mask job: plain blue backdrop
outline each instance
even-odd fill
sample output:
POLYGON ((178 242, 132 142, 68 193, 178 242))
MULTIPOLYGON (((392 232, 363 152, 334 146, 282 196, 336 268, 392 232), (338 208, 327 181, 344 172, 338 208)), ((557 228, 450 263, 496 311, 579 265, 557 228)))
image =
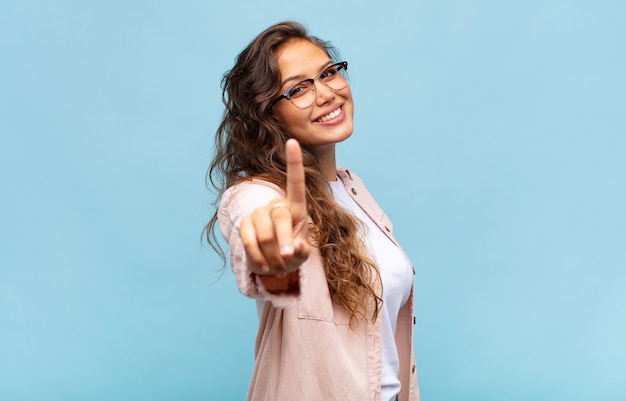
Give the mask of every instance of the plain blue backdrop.
POLYGON ((199 238, 211 212, 212 194, 203 184, 212 149, 212 139, 222 112, 219 81, 238 53, 265 27, 288 18, 304 22, 314 34, 334 42, 348 61, 356 107, 354 136, 338 148, 339 164, 357 171, 395 224, 396 235, 416 266, 416 356, 423 400, 626 400, 626 110, 625 3, 620 1, 492 0, 294 2, 290 1, 0 1, 0 400, 243 400, 252 365, 256 317, 254 302, 238 294, 229 271, 219 278, 220 260, 199 238))

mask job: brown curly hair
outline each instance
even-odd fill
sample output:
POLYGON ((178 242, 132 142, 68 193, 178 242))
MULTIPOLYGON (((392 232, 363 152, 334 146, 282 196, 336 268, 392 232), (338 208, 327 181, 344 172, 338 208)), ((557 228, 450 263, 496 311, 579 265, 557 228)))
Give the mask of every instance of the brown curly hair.
MULTIPOLYGON (((237 57, 234 67, 224 75, 222 82, 222 98, 225 108, 223 118, 217 130, 215 141, 215 154, 207 173, 207 181, 218 191, 215 207, 226 189, 242 181, 257 178, 272 182, 285 190, 286 174, 285 142, 290 136, 279 119, 267 108, 280 88, 280 73, 277 63, 276 53, 281 46, 295 38, 309 41, 326 52, 330 58, 336 61, 338 54, 331 44, 307 33, 306 29, 297 22, 283 22, 270 27, 257 36, 237 57)), ((372 319, 376 319, 382 301, 375 288, 380 281, 380 274, 376 265, 368 256, 359 233, 360 222, 335 203, 327 180, 322 174, 319 161, 310 147, 301 145, 306 179, 306 196, 308 212, 310 217, 310 240, 320 251, 332 300, 346 309, 350 315, 350 324, 357 318, 367 319, 370 311, 372 319)), ((225 263, 226 259, 216 235, 217 210, 203 230, 203 236, 225 263)))

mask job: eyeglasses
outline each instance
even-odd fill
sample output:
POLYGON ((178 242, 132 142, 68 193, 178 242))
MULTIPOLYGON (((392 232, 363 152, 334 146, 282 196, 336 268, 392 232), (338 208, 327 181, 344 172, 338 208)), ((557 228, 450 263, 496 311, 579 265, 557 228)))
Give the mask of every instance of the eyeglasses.
POLYGON ((340 90, 348 86, 347 77, 348 79, 347 70, 348 63, 345 61, 334 64, 328 67, 321 73, 311 78, 299 82, 291 87, 284 93, 269 103, 267 109, 269 110, 278 102, 283 99, 287 99, 295 106, 302 109, 310 107, 315 102, 316 96, 314 81, 319 78, 319 81, 323 82, 326 86, 332 90, 340 90))

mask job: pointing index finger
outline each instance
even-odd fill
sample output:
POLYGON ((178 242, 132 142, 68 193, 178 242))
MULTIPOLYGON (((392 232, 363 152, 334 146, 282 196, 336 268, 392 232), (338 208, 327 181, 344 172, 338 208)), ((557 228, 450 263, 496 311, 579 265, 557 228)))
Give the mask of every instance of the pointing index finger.
POLYGON ((286 151, 287 171, 286 188, 287 198, 292 215, 296 218, 301 218, 306 215, 306 200, 305 177, 301 151, 300 146, 297 140, 292 138, 286 141, 286 151))

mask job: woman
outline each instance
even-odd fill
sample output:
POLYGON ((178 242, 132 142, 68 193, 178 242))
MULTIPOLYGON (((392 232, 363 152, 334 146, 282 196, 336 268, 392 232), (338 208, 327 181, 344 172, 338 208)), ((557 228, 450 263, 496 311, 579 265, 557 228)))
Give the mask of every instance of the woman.
POLYGON ((300 24, 286 21, 266 29, 237 57, 235 65, 223 78, 223 96, 226 109, 216 137, 216 154, 208 173, 211 183, 219 190, 219 208, 205 229, 207 240, 221 254, 214 230, 217 223, 229 247, 230 263, 241 293, 256 299, 260 323, 255 346, 255 362, 247 400, 356 400, 419 400, 412 346, 413 269, 392 235, 390 222, 354 173, 336 166, 335 145, 349 137, 353 130, 353 100, 347 80, 347 63, 340 60, 330 44, 308 34, 300 24))

